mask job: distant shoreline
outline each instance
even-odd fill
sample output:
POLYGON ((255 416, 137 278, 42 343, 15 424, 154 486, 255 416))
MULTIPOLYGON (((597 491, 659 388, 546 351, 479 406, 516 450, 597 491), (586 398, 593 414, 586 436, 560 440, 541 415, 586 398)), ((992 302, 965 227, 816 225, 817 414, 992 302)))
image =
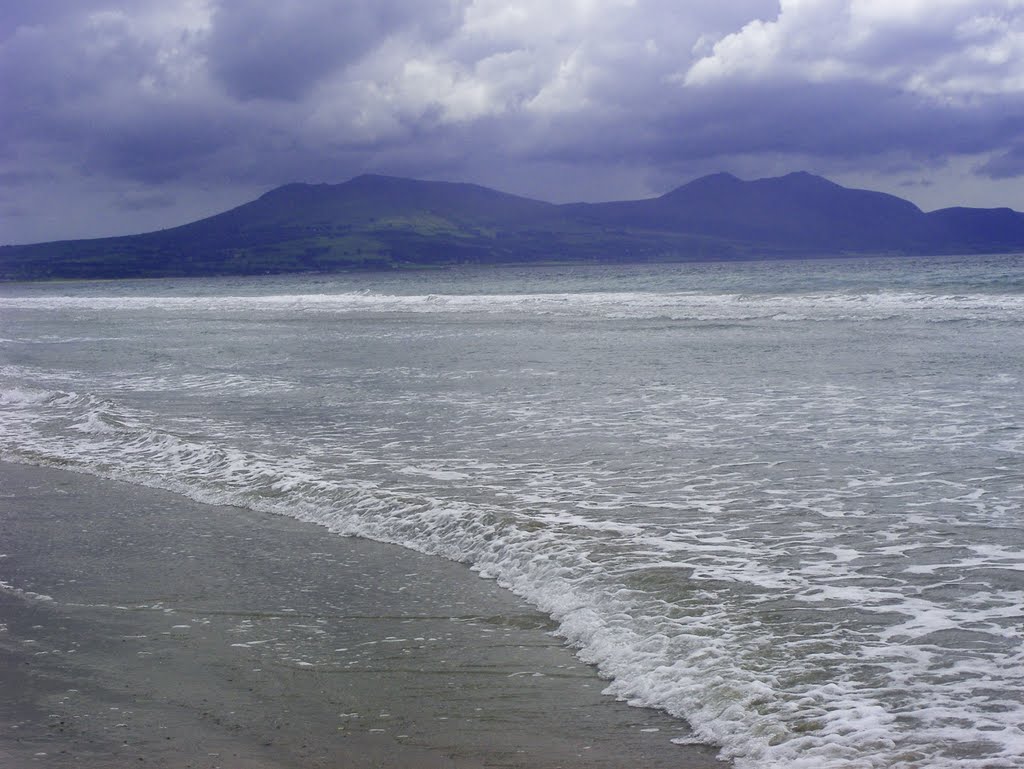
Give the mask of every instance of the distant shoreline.
POLYGON ((701 178, 656 198, 600 203, 550 204, 474 185, 367 175, 336 185, 287 184, 233 210, 177 227, 138 235, 0 246, 0 280, 84 279, 351 272, 369 270, 419 269, 462 265, 691 262, 807 258, 825 253, 850 256, 1000 253, 1024 250, 1024 214, 1007 209, 950 208, 925 213, 908 201, 884 193, 843 187, 821 177, 799 172, 776 178, 745 181, 724 173, 701 178))
POLYGON ((356 267, 326 271, 297 271, 254 273, 217 273, 198 275, 177 275, 102 277, 55 277, 32 279, 11 279, 0 275, 0 285, 48 285, 92 283, 102 284, 129 281, 204 280, 250 278, 254 279, 292 277, 301 278, 412 273, 456 273, 463 271, 589 267, 631 267, 710 264, 757 264, 777 262, 838 261, 882 259, 914 260, 919 259, 965 259, 1020 256, 1024 254, 1023 249, 1002 252, 913 254, 869 253, 825 254, 789 254, 764 257, 745 257, 694 259, 668 258, 660 260, 616 261, 544 260, 482 264, 465 263, 461 264, 427 265, 402 263, 386 267, 356 267))

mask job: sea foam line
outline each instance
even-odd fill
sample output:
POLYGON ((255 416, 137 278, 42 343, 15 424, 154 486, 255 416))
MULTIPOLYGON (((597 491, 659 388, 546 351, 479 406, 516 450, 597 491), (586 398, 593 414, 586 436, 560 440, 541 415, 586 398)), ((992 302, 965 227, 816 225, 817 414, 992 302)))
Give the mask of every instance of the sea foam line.
MULTIPOLYGON (((474 564, 477 570, 530 600, 560 622, 560 633, 579 648, 581 657, 612 679, 608 692, 637 705, 650 705, 688 719, 702 739, 722 746, 740 767, 960 767, 973 765, 935 753, 900 752, 896 714, 879 702, 876 691, 851 679, 807 682, 783 697, 773 676, 802 674, 799 658, 792 671, 739 669, 733 662, 737 650, 759 638, 756 625, 741 626, 728 607, 709 604, 702 612, 671 618, 671 607, 638 589, 609 590, 609 583, 595 573, 589 552, 625 547, 669 555, 665 540, 651 538, 645 528, 587 527, 570 518, 543 518, 502 508, 389 489, 346 477, 344 468, 328 468, 299 454, 287 459, 188 438, 154 428, 150 416, 125 410, 109 400, 68 392, 21 390, 0 393, 9 430, 0 440, 6 458, 50 464, 179 492, 204 503, 238 505, 318 523, 337 533, 363 536, 474 564), (63 431, 49 431, 58 422, 63 431)), ((749 572, 755 545, 733 540, 734 559, 712 551, 704 560, 697 542, 677 541, 677 550, 718 580, 730 563, 738 570, 731 574, 763 582, 770 574, 749 572)), ((1012 766, 1024 753, 1012 746, 1013 726, 990 713, 985 724, 1005 743, 1003 751, 972 763, 980 767, 1012 766)), ((891 657, 905 649, 910 667, 928 664, 928 647, 884 648, 891 657)), ((808 594, 810 602, 836 601, 838 609, 865 591, 843 592, 837 588, 832 595, 808 594)), ((942 626, 930 618, 926 624, 906 624, 904 632, 928 631, 942 626)), ((837 562, 853 560, 842 548, 834 548, 837 562)), ((950 738, 955 732, 935 726, 934 733, 950 738)), ((988 555, 1005 561, 1009 554, 999 550, 988 555)), ((663 565, 655 560, 646 565, 655 569, 663 565)))
POLYGON ((0 308, 28 310, 130 312, 136 311, 195 312, 370 313, 462 313, 570 316, 579 315, 619 319, 658 319, 700 321, 738 321, 885 320, 895 318, 920 318, 939 321, 970 319, 1019 321, 1024 311, 1024 294, 938 294, 892 291, 863 293, 747 294, 715 294, 684 292, 602 292, 507 294, 441 294, 407 295, 354 292, 331 294, 296 294, 210 297, 196 296, 136 296, 114 297, 16 296, 0 297, 0 308))

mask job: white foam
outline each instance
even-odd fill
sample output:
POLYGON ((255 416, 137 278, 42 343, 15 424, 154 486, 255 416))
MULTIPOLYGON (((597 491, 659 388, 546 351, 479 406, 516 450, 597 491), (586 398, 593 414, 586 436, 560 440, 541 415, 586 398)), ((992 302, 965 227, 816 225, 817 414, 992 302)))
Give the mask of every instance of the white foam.
POLYGON ((0 390, 0 406, 28 406, 42 402, 54 396, 48 391, 17 387, 10 387, 0 390))
POLYGON ((678 321, 719 322, 768 321, 786 323, 825 320, 883 321, 901 317, 941 322, 969 320, 1016 321, 1024 312, 1024 296, 1017 294, 938 294, 906 291, 884 290, 846 293, 824 292, 781 295, 646 291, 510 294, 435 294, 409 295, 356 292, 234 296, 0 296, 0 308, 27 310, 121 312, 217 313, 260 312, 297 314, 310 313, 448 313, 515 314, 563 316, 596 316, 611 319, 662 319, 678 321))
MULTIPOLYGON (((912 600, 896 589, 881 589, 841 583, 862 553, 851 547, 806 538, 808 562, 787 574, 769 567, 761 542, 746 542, 706 522, 690 532, 669 532, 567 512, 534 513, 521 528, 496 511, 406 492, 394 493, 355 482, 296 456, 286 459, 185 441, 125 419, 131 434, 91 433, 76 444, 67 433, 58 437, 30 436, 36 451, 85 470, 180 491, 202 501, 239 504, 318 522, 340 533, 367 536, 470 562, 483 574, 531 599, 560 622, 560 632, 580 648, 582 657, 613 679, 608 692, 636 704, 656 706, 691 720, 698 739, 718 744, 742 767, 825 766, 886 766, 893 748, 897 714, 860 685, 823 682, 803 686, 798 700, 780 699, 779 683, 770 684, 734 661, 738 653, 757 650, 758 623, 743 627, 726 611, 704 606, 702 611, 673 619, 654 605, 661 599, 633 590, 610 591, 600 572, 595 575, 586 555, 593 547, 605 550, 604 574, 613 573, 629 562, 625 575, 690 568, 699 579, 750 585, 832 613, 851 606, 878 613, 906 612, 907 620, 892 623, 857 655, 879 661, 890 667, 889 677, 910 681, 934 663, 934 653, 922 654, 915 640, 988 617, 993 620, 1011 618, 1020 605, 979 613, 976 607, 957 616, 927 600, 912 600), (792 731, 803 722, 818 724, 810 731, 792 731), (655 552, 662 558, 637 560, 637 554, 655 552)), ((969 568, 1018 562, 1020 554, 1006 546, 986 546, 942 565, 969 568)), ((96 409, 94 399, 66 396, 31 400, 64 409, 96 409)), ((822 645, 822 639, 776 639, 780 649, 822 645)), ((885 543, 878 555, 907 556, 915 547, 885 543)), ((1006 720, 989 715, 983 719, 989 731, 1013 729, 1006 720)), ((721 503, 703 506, 704 515, 721 514, 721 503)), ((713 486, 695 483, 694 490, 706 496, 713 486)), ((792 537, 780 556, 802 544, 792 537)), ((904 571, 930 574, 935 570, 910 567, 904 571)), ((402 465, 395 469, 407 473, 418 466, 402 465)), ((992 670, 978 661, 969 669, 992 670)), ((786 671, 782 655, 776 674, 786 671)), ((951 765, 935 757, 933 766, 951 765)), ((438 481, 432 471, 419 474, 438 481)))
POLYGON ((408 465, 399 469, 399 472, 404 474, 424 476, 438 480, 447 481, 467 480, 470 476, 466 473, 449 470, 433 469, 421 467, 409 466, 408 465))
POLYGON ((19 588, 6 581, 0 580, 0 590, 25 600, 43 602, 51 602, 55 600, 51 596, 44 594, 19 588))

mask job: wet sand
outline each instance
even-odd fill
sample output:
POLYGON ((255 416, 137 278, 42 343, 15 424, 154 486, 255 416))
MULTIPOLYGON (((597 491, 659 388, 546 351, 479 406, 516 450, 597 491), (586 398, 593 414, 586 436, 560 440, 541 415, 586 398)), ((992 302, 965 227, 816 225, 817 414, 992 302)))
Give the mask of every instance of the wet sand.
POLYGON ((546 617, 461 565, 373 542, 339 537, 313 525, 236 508, 205 506, 176 495, 55 469, 0 463, 0 700, 0 767, 228 767, 239 769, 342 767, 605 767, 686 768, 723 767, 712 748, 672 744, 689 733, 685 724, 656 711, 630 707, 601 694, 604 683, 559 641, 546 617))

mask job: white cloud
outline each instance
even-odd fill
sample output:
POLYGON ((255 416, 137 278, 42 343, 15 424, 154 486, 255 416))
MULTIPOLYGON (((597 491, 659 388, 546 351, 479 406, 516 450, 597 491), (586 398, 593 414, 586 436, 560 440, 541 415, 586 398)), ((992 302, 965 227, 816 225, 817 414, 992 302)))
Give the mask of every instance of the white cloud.
POLYGON ((762 82, 790 81, 827 82, 855 80, 883 85, 931 99, 954 103, 971 101, 981 95, 1016 93, 1024 89, 1024 1, 1008 0, 781 0, 779 14, 771 21, 754 20, 716 42, 711 50, 686 70, 683 82, 690 86, 724 87, 731 81, 762 82))

